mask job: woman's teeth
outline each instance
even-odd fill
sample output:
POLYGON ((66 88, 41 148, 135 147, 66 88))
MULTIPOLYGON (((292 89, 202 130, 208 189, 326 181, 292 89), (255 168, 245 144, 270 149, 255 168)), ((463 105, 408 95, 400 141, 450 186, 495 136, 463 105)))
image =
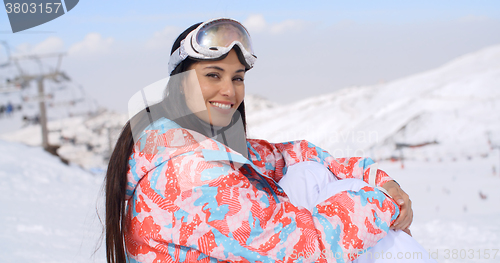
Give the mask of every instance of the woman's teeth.
POLYGON ((225 104, 214 102, 209 102, 213 105, 222 109, 229 109, 231 108, 231 104, 225 104))

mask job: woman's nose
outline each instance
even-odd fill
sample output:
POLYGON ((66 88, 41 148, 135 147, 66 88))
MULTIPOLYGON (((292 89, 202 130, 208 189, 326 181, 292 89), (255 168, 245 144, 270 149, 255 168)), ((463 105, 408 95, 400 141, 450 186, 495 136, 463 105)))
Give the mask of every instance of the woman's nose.
POLYGON ((220 91, 220 92, 223 96, 232 97, 235 95, 235 89, 233 83, 234 82, 230 79, 223 81, 220 91))

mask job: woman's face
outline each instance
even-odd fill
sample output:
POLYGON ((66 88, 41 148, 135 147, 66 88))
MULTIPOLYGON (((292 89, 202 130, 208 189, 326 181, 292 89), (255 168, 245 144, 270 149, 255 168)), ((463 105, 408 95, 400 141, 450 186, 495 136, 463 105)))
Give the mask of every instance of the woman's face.
POLYGON ((189 69, 195 71, 189 73, 183 87, 187 105, 192 112, 199 118, 206 122, 216 126, 228 126, 234 113, 243 100, 245 92, 244 80, 245 74, 245 66, 241 64, 235 51, 231 50, 223 60, 215 61, 202 61, 194 63, 189 69))

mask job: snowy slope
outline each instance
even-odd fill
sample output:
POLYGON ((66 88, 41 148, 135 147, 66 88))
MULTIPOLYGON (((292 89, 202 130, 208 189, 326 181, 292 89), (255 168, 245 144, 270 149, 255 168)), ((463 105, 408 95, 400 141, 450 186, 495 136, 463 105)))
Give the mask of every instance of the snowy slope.
POLYGON ((262 138, 274 141, 296 140, 305 138, 339 156, 369 155, 379 159, 399 155, 395 148, 395 143, 416 144, 435 142, 439 144, 415 149, 403 149, 405 156, 416 159, 437 158, 458 158, 488 154, 492 151, 489 142, 500 145, 500 138, 495 136, 500 133, 500 44, 459 58, 437 69, 387 83, 373 86, 351 87, 333 93, 306 99, 296 103, 272 108, 248 114, 249 133, 251 137, 262 138))
POLYGON ((500 215, 500 174, 498 170, 493 173, 491 165, 498 165, 500 161, 500 153, 497 153, 486 158, 475 158, 471 160, 458 162, 448 161, 439 162, 435 161, 409 161, 405 163, 405 168, 401 169, 399 162, 381 162, 379 166, 400 183, 403 189, 409 194, 414 212, 414 218, 411 229, 414 238, 425 248, 432 253, 437 253, 440 263, 457 262, 500 262, 500 225, 498 219, 500 215), (485 259, 485 252, 490 253, 490 257, 485 259), (496 258, 492 257, 496 249, 496 258), (455 249, 456 255, 453 255, 455 249))
POLYGON ((103 178, 94 176, 79 168, 66 166, 53 156, 45 152, 39 147, 31 147, 16 143, 0 141, 0 200, 2 200, 2 212, 0 212, 0 262, 103 262, 103 248, 92 258, 92 254, 98 244, 98 239, 102 229, 96 215, 96 205, 102 203, 102 198, 98 198, 103 178))

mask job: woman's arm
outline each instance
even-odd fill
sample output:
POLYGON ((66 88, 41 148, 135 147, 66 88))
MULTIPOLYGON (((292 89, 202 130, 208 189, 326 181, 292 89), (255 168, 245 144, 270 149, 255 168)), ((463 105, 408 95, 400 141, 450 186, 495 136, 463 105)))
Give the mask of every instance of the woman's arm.
MULTIPOLYGON (((281 143, 270 143, 264 140, 248 139, 248 146, 251 160, 265 172, 269 174, 275 181, 279 181, 286 172, 288 167, 296 163, 304 161, 314 161, 324 164, 338 179, 355 178, 360 179, 369 184, 370 166, 375 163, 372 159, 359 157, 343 158, 334 158, 326 151, 309 142, 304 140, 281 143)), ((376 174, 375 185, 380 186, 393 179, 387 175, 384 171, 378 169, 376 174)))
MULTIPOLYGON (((355 178, 360 179, 371 184, 369 176, 374 163, 372 159, 368 158, 355 157, 347 158, 333 158, 329 153, 309 142, 304 140, 281 143, 270 143, 264 140, 248 139, 248 144, 250 151, 250 157, 264 172, 269 174, 274 180, 279 181, 286 172, 287 168, 296 163, 304 161, 315 161, 324 164, 338 179, 355 178)), ((413 214, 409 197, 389 175, 378 168, 375 180, 375 185, 386 189, 392 198, 400 205, 401 211, 400 215, 391 227, 396 230, 403 230, 408 228, 412 222, 413 214)))

